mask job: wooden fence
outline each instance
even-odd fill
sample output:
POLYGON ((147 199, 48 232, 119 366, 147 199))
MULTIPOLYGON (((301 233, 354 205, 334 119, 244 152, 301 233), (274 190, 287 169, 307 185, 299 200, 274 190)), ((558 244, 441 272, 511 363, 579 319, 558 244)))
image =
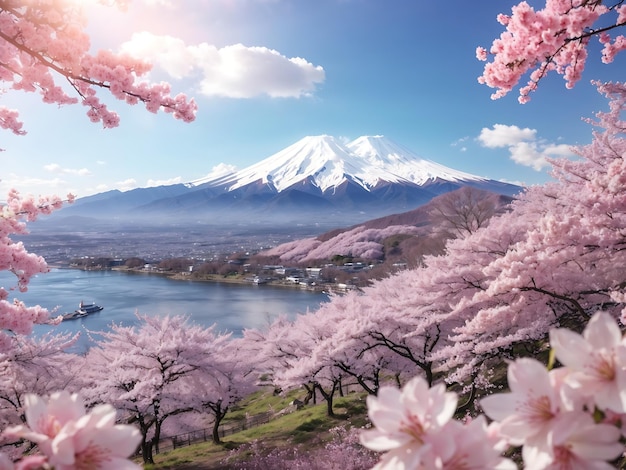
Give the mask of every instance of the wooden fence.
MULTIPOLYGON (((201 442, 206 442, 212 440, 212 427, 187 432, 172 436, 165 437, 159 440, 158 450, 156 447, 154 453, 166 452, 178 448, 201 442)), ((218 431, 220 438, 263 424, 270 422, 275 416, 271 411, 257 415, 251 416, 239 422, 230 422, 220 427, 218 431)))

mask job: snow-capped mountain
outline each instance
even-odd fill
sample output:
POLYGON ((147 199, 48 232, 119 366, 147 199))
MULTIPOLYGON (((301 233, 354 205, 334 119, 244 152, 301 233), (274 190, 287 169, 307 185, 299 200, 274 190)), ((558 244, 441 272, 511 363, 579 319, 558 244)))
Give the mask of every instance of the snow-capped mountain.
POLYGON ((211 186, 219 186, 232 190, 239 188, 260 180, 265 184, 271 185, 278 193, 306 181, 314 185, 323 193, 346 182, 352 182, 368 190, 376 186, 380 181, 401 182, 408 183, 401 176, 388 172, 384 160, 378 162, 370 161, 353 152, 332 136, 323 135, 304 138, 292 145, 254 165, 234 174, 210 183, 211 186))
POLYGON ((186 221, 190 220, 247 223, 254 221, 277 223, 281 216, 292 223, 308 223, 351 224, 386 215, 410 210, 426 203, 438 195, 465 186, 470 186, 504 195, 511 196, 521 191, 520 187, 464 173, 421 158, 409 150, 382 136, 364 136, 346 144, 331 136, 323 135, 304 138, 273 155, 240 171, 224 171, 214 176, 175 187, 143 188, 123 193, 115 192, 88 197, 61 211, 60 214, 73 215, 142 219, 161 222, 186 221))
POLYGON ((488 181, 483 178, 457 171, 419 157, 407 149, 382 136, 364 136, 344 145, 332 136, 323 135, 306 137, 275 154, 255 164, 240 171, 208 181, 203 182, 205 187, 221 188, 226 191, 232 191, 252 184, 265 185, 278 193, 287 189, 296 187, 304 182, 314 186, 323 194, 345 183, 353 183, 368 191, 385 184, 414 184, 420 186, 438 179, 453 182, 471 181, 475 182, 488 181))
POLYGON ((470 174, 454 170, 434 162, 419 157, 407 148, 395 143, 381 135, 374 136, 362 136, 349 143, 345 146, 352 154, 357 156, 371 167, 378 168, 383 168, 389 173, 401 176, 404 179, 419 185, 423 185, 438 179, 449 181, 474 181, 479 182, 488 180, 470 174))

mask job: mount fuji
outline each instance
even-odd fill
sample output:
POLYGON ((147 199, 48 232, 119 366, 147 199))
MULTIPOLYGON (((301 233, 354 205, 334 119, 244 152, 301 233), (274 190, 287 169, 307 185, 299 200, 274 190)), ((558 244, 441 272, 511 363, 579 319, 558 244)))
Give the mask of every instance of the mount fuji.
POLYGON ((275 223, 340 223, 344 225, 413 209, 428 202, 437 195, 467 186, 509 196, 517 194, 521 187, 464 173, 421 158, 408 149, 382 136, 364 136, 346 144, 329 135, 306 137, 271 156, 242 170, 214 178, 199 179, 186 184, 155 188, 143 188, 125 192, 113 191, 80 199, 73 205, 61 210, 58 214, 122 218, 176 221, 220 221, 225 223, 261 221, 275 223))
POLYGON ((226 191, 232 191, 253 184, 262 184, 272 188, 277 193, 300 186, 305 182, 324 194, 346 183, 352 183, 369 192, 385 184, 415 185, 422 186, 437 180, 443 180, 451 182, 485 182, 489 180, 451 169, 430 161, 422 159, 403 147, 382 136, 364 136, 344 145, 332 136, 323 135, 304 138, 281 151, 243 170, 211 180, 200 180, 191 184, 209 187, 222 188, 226 191))

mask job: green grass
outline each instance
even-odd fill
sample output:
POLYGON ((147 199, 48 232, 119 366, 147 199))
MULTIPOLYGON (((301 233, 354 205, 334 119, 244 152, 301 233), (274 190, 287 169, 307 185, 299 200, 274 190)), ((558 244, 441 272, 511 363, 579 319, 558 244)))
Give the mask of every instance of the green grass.
MULTIPOLYGON (((226 468, 220 462, 227 457, 230 451, 253 441, 261 441, 265 450, 288 445, 319 446, 330 439, 329 429, 339 426, 364 426, 367 422, 367 411, 364 393, 353 393, 335 399, 333 408, 336 416, 331 418, 326 415, 326 402, 321 402, 316 405, 309 405, 300 410, 284 415, 269 422, 225 437, 219 446, 211 442, 201 443, 177 449, 154 456, 155 464, 144 466, 148 470, 164 470, 175 469, 202 470, 226 468)), ((299 390, 282 395, 274 395, 272 389, 263 389, 248 397, 228 415, 224 422, 236 422, 245 418, 246 414, 253 415, 267 412, 270 408, 277 412, 287 407, 294 398, 302 398, 303 392, 299 390)))

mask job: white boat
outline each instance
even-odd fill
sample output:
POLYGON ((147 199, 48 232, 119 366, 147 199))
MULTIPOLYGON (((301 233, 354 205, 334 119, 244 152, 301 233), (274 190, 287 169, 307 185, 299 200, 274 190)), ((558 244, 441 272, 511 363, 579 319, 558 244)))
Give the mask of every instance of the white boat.
POLYGON ((95 304, 96 303, 86 304, 81 301, 78 309, 73 312, 67 313, 62 315, 63 320, 68 320, 82 318, 94 313, 96 313, 104 309, 103 307, 95 304))

